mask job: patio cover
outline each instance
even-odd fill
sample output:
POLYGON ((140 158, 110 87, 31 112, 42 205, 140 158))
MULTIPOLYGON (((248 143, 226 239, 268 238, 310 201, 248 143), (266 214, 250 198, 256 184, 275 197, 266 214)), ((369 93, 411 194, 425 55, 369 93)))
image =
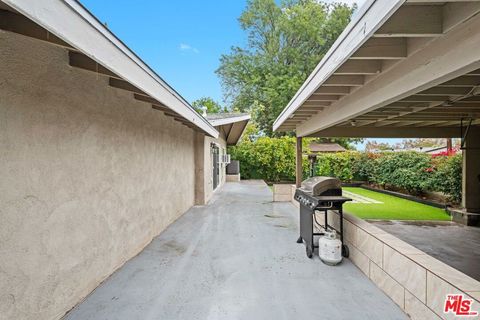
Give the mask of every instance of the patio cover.
POLYGON ((480 205, 480 103, 480 1, 377 0, 369 0, 355 15, 350 23, 273 124, 274 131, 295 131, 297 136, 297 186, 301 181, 301 138, 309 136, 331 137, 436 138, 462 137, 463 161, 463 181, 462 204, 471 215, 466 219, 479 219, 480 205))
POLYGON ((400 0, 378 1, 370 0, 357 12, 350 23, 274 123, 274 131, 296 131, 297 136, 350 137, 459 137, 463 134, 460 129, 461 121, 465 126, 471 121, 472 127, 480 124, 480 31, 480 1, 439 1, 400 0))

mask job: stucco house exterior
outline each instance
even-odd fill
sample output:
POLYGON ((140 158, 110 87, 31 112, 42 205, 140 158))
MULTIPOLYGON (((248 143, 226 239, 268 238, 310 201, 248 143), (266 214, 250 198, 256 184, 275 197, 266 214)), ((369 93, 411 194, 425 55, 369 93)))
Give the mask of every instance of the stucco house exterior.
POLYGON ((248 117, 233 118, 225 122, 204 119, 174 90, 100 22, 76 1, 42 0, 38 1, 2 0, 0 6, 0 167, 0 319, 58 319, 128 260, 137 254, 156 236, 192 206, 206 203, 213 192, 213 167, 219 165, 217 188, 225 182, 225 162, 211 156, 213 145, 224 156, 227 145, 238 141, 248 117))
POLYGON ((209 137, 207 136, 199 137, 200 141, 197 143, 202 144, 203 139, 203 154, 198 157, 198 159, 203 159, 204 163, 203 166, 205 169, 202 177, 202 172, 197 172, 197 180, 203 180, 203 188, 198 188, 196 194, 196 204, 204 204, 209 201, 215 190, 219 189, 227 180, 226 168, 230 161, 230 157, 227 153, 227 147, 235 145, 238 143, 250 119, 250 115, 243 113, 219 113, 217 114, 203 114, 210 123, 219 133, 218 138, 209 137))

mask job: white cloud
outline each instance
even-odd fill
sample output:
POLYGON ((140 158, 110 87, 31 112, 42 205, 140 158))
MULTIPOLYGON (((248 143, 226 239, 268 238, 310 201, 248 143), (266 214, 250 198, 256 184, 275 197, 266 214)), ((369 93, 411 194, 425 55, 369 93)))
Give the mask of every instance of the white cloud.
POLYGON ((188 52, 199 53, 200 51, 196 48, 191 46, 191 45, 183 43, 182 42, 179 46, 179 50, 183 52, 188 52))

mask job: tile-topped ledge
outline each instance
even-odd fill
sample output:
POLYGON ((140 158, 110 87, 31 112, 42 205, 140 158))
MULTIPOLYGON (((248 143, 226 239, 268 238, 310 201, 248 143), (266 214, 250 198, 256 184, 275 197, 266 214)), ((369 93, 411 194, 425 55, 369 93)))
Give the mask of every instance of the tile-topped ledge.
POLYGON ((241 178, 240 177, 240 173, 236 174, 226 174, 226 182, 240 182, 241 178))
POLYGON ((276 202, 290 202, 291 200, 291 185, 289 184, 274 184, 273 187, 273 201, 276 202))
MULTIPOLYGON (((447 294, 463 294, 467 298, 474 299, 473 310, 480 314, 480 282, 472 278, 379 228, 355 216, 344 212, 344 236, 350 252, 350 260, 413 319, 455 319, 454 314, 444 314, 444 305, 447 294)), ((337 214, 329 212, 329 221, 338 229, 339 219, 337 214)), ((291 202, 298 207, 298 202, 292 198, 296 187, 291 185, 291 202)))

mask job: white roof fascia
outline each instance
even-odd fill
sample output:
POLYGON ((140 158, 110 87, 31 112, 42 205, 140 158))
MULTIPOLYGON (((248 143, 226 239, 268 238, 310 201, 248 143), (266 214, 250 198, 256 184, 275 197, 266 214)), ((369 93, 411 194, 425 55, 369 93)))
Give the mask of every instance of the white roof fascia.
POLYGON ((212 125, 192 108, 188 102, 184 99, 122 42, 76 0, 2 0, 2 1, 78 50, 140 89, 169 108, 176 112, 211 136, 217 138, 219 134, 212 125))
POLYGON ((248 122, 247 122, 244 127, 237 140, 235 144, 236 145, 239 143, 240 139, 244 134, 247 128, 248 124, 248 122))
POLYGON ((368 0, 359 10, 353 19, 341 34, 314 70, 296 93, 287 106, 277 118, 273 125, 273 130, 276 131, 326 80, 346 61, 350 58, 353 53, 373 35, 375 31, 383 25, 387 20, 406 0, 368 0))
POLYGON ((211 125, 215 127, 232 123, 241 122, 241 121, 250 120, 251 116, 249 115, 244 115, 242 116, 232 117, 223 119, 211 120, 209 121, 211 125))
MULTIPOLYGON (((386 72, 382 73, 364 85, 335 103, 295 127, 297 136, 308 136, 321 131, 323 135, 336 133, 332 136, 338 137, 344 134, 337 129, 333 130, 334 126, 360 115, 385 106, 424 90, 431 88, 464 75, 480 68, 480 61, 478 53, 480 52, 480 14, 473 17, 469 17, 452 30, 436 38, 407 58, 402 60, 386 72)), ((371 130, 371 137, 383 137, 377 135, 376 129, 388 131, 396 130, 399 134, 404 132, 390 126, 369 127, 355 126, 338 128, 350 132, 350 136, 361 136, 365 129, 371 130), (354 128, 353 132, 345 129, 354 128)), ((420 132, 421 137, 448 137, 430 127, 417 127, 426 132, 420 132), (427 132, 431 132, 429 136, 425 136, 427 132)), ((438 106, 440 102, 429 102, 422 105, 426 108, 438 106)), ((401 135, 396 137, 411 137, 412 132, 407 132, 407 136, 401 135)), ((407 127, 409 131, 413 131, 417 128, 407 127)), ((446 131, 448 127, 437 127, 446 131)))

